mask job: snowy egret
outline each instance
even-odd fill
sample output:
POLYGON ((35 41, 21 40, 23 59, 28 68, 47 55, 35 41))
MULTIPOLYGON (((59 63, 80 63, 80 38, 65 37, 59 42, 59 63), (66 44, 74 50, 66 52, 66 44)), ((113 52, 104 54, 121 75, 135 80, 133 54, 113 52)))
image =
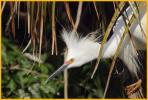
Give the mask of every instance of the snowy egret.
MULTIPOLYGON (((99 43, 97 43, 95 36, 92 35, 92 36, 81 37, 79 36, 75 33, 67 32, 68 31, 63 31, 62 37, 64 41, 66 44, 68 50, 67 55, 64 61, 64 64, 50 76, 48 78, 45 83, 46 83, 52 78, 57 75, 65 69, 68 69, 74 67, 79 67, 86 63, 91 61, 95 59, 97 59, 99 52, 101 44, 99 43)), ((128 33, 126 35, 122 44, 122 47, 119 54, 119 58, 126 64, 133 77, 135 77, 135 76, 139 79, 137 74, 139 70, 139 66, 137 62, 137 56, 135 48, 137 49, 138 50, 145 50, 146 48, 146 37, 145 38, 144 34, 146 35, 146 33, 142 34, 141 28, 137 20, 135 22, 131 24, 130 30, 132 37, 133 35, 133 41, 132 43, 131 39, 128 33), (134 41, 135 46, 134 48, 133 42, 134 41)), ((117 20, 115 25, 113 29, 113 34, 109 40, 105 44, 103 50, 102 58, 109 58, 113 57, 118 46, 125 29, 125 24, 122 16, 120 16, 117 20)), ((142 12, 139 13, 140 22, 145 32, 146 32, 146 10, 144 6, 142 12)), ((129 6, 126 10, 126 15, 125 12, 123 14, 128 17, 129 20, 133 14, 132 10, 129 6)), ((130 92, 135 90, 136 88, 132 89, 131 88, 130 92)), ((136 83, 136 87, 138 85, 139 81, 136 83)))

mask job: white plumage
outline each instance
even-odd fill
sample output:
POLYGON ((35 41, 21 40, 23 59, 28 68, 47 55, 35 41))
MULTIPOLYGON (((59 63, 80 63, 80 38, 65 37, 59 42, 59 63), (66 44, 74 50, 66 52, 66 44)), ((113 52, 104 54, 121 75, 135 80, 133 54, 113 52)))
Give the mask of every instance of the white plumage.
MULTIPOLYGON (((67 61, 71 59, 74 59, 74 62, 68 66, 68 68, 75 67, 79 67, 84 64, 97 58, 99 53, 99 51, 101 44, 100 44, 93 40, 96 40, 94 36, 90 37, 89 36, 83 37, 78 36, 77 33, 74 33, 63 31, 62 37, 68 49, 68 52, 65 61, 67 61)), ((137 54, 134 46, 128 33, 127 33, 122 44, 121 51, 120 49, 119 57, 127 66, 129 70, 132 74, 137 76, 137 72, 139 68, 139 67, 136 60, 137 54)), ((120 41, 125 29, 125 24, 123 20, 122 16, 120 16, 117 21, 115 26, 114 27, 113 31, 113 35, 109 40, 107 43, 105 43, 103 51, 102 58, 109 58, 113 57, 115 53, 120 41)), ((145 50, 146 48, 146 37, 143 35, 145 34, 146 36, 146 33, 142 33, 141 29, 138 23, 138 21, 135 21, 131 26, 130 30, 132 37, 133 35, 133 40, 137 50, 145 50)), ((141 23, 143 27, 144 31, 146 31, 146 11, 144 8, 143 12, 140 13, 140 17, 141 23)), ((130 19, 133 13, 131 8, 127 8, 126 13, 127 11, 128 18, 130 19)))
MULTIPOLYGON (((67 68, 78 67, 79 67, 86 63, 98 58, 99 51, 101 46, 96 40, 95 36, 92 35, 92 36, 81 37, 75 33, 67 32, 68 31, 63 31, 62 36, 63 40, 65 43, 67 47, 68 51, 67 55, 62 66, 48 78, 46 82, 50 79, 56 75, 60 72, 67 68)), ((141 24, 144 31, 145 32, 141 31, 140 24, 139 26, 138 20, 131 24, 130 31, 131 34, 133 38, 133 40, 132 41, 128 33, 126 35, 123 42, 120 50, 119 57, 127 66, 133 77, 137 77, 138 79, 138 75, 137 73, 139 70, 139 66, 137 60, 137 54, 136 49, 139 50, 145 50, 146 48, 146 24, 146 6, 145 4, 142 10, 141 8, 139 19, 141 24)), ((109 40, 105 44, 103 50, 102 58, 109 58, 113 57, 115 53, 120 41, 125 29, 125 24, 122 16, 120 16, 116 22, 116 23, 113 29, 113 34, 109 40)), ((133 12, 131 8, 129 6, 126 10, 126 15, 124 11, 124 14, 129 20, 133 14, 133 12)), ((128 19, 127 22, 128 24, 128 19)))
POLYGON ((62 37, 64 41, 65 42, 68 49, 68 51, 65 61, 69 61, 70 59, 74 59, 74 62, 68 66, 68 68, 75 67, 79 67, 84 64, 97 58, 99 56, 97 55, 99 52, 100 44, 99 44, 93 40, 95 40, 95 38, 94 37, 90 37, 86 36, 87 37, 81 37, 76 34, 77 33, 72 33, 64 31, 63 32, 62 37))

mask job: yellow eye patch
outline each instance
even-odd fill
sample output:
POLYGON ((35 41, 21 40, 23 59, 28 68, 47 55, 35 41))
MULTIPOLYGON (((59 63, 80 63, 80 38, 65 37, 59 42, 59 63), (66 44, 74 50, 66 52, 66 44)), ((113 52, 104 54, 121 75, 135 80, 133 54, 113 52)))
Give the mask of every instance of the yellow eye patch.
POLYGON ((74 61, 73 57, 72 59, 71 59, 67 61, 65 61, 65 64, 72 64, 74 61))

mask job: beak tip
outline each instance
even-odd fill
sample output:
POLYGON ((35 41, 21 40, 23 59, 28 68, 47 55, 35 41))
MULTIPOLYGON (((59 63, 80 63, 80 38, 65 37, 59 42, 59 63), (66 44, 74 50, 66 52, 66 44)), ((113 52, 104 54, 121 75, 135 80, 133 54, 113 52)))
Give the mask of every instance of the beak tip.
POLYGON ((47 80, 46 80, 44 84, 46 85, 50 79, 51 79, 57 75, 65 69, 69 64, 63 64, 62 66, 51 75, 49 76, 47 80))
POLYGON ((45 86, 48 82, 48 81, 47 79, 44 83, 45 86))

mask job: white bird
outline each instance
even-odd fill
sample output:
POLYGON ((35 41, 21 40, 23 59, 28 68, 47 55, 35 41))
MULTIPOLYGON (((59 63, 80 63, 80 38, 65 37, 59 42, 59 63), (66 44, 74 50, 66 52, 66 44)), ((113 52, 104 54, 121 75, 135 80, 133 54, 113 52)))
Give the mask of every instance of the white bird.
MULTIPOLYGON (((64 61, 64 64, 47 79, 45 83, 46 83, 52 78, 57 75, 65 69, 68 69, 74 67, 79 67, 86 63, 98 58, 98 56, 101 45, 100 43, 97 43, 96 38, 93 36, 79 37, 76 33, 66 32, 68 31, 63 31, 62 37, 64 41, 66 44, 68 50, 67 55, 64 61)), ((145 50, 146 48, 146 37, 145 38, 144 34, 146 35, 146 33, 142 33, 140 26, 137 20, 135 22, 131 24, 130 30, 131 34, 133 37, 133 42, 132 42, 130 37, 127 33, 122 44, 119 55, 118 57, 126 64, 133 77, 135 77, 136 76, 139 80, 138 76, 139 66, 136 60, 137 58, 137 54, 135 48, 136 48, 138 50, 145 50), (135 44, 135 47, 134 46, 133 44, 135 44)), ((113 34, 109 40, 105 44, 103 50, 102 58, 109 58, 113 57, 115 53, 120 41, 125 29, 125 24, 122 16, 120 16, 116 22, 116 23, 113 29, 113 34)), ((144 6, 140 13, 140 22, 142 26, 144 31, 146 32, 146 6, 144 6)), ((132 10, 129 6, 126 10, 127 14, 126 15, 124 11, 124 15, 125 15, 130 19, 133 14, 132 10)), ((134 88, 132 92, 136 89, 134 88)))

